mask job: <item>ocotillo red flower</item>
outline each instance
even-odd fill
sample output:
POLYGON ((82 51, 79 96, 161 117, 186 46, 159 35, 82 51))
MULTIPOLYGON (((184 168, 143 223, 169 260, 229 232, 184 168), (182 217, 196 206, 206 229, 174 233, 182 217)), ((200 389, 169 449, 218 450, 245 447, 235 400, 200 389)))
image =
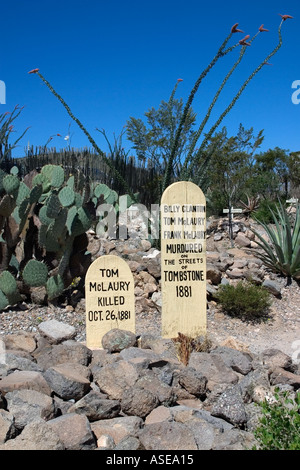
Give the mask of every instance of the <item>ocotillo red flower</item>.
POLYGON ((184 80, 180 78, 176 80, 178 81, 176 82, 180 82, 184 80))
POLYGON ((250 36, 251 35, 246 35, 244 38, 239 41, 239 44, 242 45, 250 46, 250 43, 246 42, 248 38, 249 40, 250 36))
POLYGON ((287 15, 283 15, 279 14, 279 16, 281 16, 283 20, 284 21, 288 19, 293 19, 293 16, 287 15))
POLYGON ((231 29, 231 33, 238 33, 238 32, 242 33, 245 32, 239 29, 237 29, 237 27, 239 23, 237 23, 233 25, 231 29))
POLYGON ((264 28, 263 25, 264 27, 263 23, 259 28, 259 31, 262 32, 269 32, 269 30, 264 28))
POLYGON ((31 74, 39 72, 39 68, 35 68, 37 69, 32 69, 32 70, 27 73, 30 74, 31 74))

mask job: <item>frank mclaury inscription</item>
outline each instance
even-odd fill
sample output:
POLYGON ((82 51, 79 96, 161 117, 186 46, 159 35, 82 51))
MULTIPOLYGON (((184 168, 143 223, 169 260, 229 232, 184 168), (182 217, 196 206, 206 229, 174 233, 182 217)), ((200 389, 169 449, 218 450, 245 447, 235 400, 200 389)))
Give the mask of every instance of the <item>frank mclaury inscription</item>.
POLYGON ((135 333, 135 314, 134 291, 134 283, 133 276, 129 267, 125 261, 118 256, 108 255, 99 258, 92 263, 87 272, 85 281, 86 301, 86 329, 87 347, 92 348, 101 348, 101 341, 104 334, 114 328, 121 328, 135 333))
POLYGON ((192 182, 177 182, 168 187, 163 194, 161 201, 161 264, 162 312, 162 337, 167 338, 177 337, 179 332, 186 335, 195 337, 206 332, 206 202, 205 197, 201 189, 192 182))

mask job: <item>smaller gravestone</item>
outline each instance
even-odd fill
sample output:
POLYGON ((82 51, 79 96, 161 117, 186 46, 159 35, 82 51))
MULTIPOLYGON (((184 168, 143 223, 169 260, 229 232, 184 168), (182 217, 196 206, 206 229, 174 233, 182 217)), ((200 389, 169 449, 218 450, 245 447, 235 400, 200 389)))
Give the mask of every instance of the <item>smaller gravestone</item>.
POLYGON ((107 255, 97 259, 92 263, 87 272, 85 282, 86 306, 86 344, 89 349, 102 348, 102 337, 109 331, 115 328, 130 331, 135 334, 135 311, 134 288, 134 281, 132 273, 128 265, 122 258, 112 255, 107 255))

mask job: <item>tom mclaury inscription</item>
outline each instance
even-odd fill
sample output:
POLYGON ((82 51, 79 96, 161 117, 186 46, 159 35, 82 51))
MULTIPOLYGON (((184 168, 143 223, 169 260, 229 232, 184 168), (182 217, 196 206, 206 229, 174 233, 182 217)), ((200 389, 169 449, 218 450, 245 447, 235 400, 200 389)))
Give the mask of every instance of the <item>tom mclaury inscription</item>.
POLYGON ((179 332, 189 336, 195 337, 206 332, 206 202, 205 197, 201 189, 192 182, 178 182, 169 186, 163 194, 161 201, 161 283, 162 295, 162 336, 166 338, 177 337, 179 332))
POLYGON ((92 263, 87 272, 85 282, 86 304, 86 335, 87 347, 91 348, 101 348, 101 341, 104 334, 114 328, 120 328, 135 333, 135 314, 134 291, 134 283, 133 276, 129 267, 125 261, 118 256, 108 255, 99 258, 92 263))

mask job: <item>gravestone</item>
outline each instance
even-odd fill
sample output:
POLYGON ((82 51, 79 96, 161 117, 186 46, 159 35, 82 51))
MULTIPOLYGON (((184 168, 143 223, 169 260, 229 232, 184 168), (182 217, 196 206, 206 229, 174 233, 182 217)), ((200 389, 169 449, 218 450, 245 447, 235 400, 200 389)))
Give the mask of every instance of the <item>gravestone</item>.
POLYGON ((86 312, 86 344, 89 349, 101 348, 102 337, 110 330, 114 328, 118 328, 135 333, 135 312, 134 289, 134 282, 132 273, 128 265, 122 258, 112 255, 108 255, 97 258, 89 267, 86 275, 85 284, 86 312))
POLYGON ((206 333, 206 307, 207 303, 206 284, 206 201, 202 190, 192 182, 177 182, 169 186, 164 192, 161 199, 161 279, 162 301, 162 338, 175 338, 180 333, 194 338, 206 333))

